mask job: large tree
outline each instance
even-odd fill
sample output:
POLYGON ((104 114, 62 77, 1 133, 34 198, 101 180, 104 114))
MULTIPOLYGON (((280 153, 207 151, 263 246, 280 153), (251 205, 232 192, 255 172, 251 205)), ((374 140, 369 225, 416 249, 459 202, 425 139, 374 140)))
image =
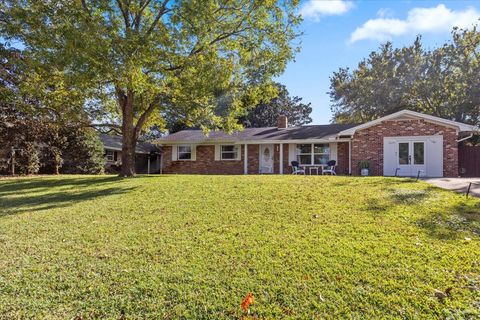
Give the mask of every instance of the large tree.
POLYGON ((45 107, 56 109, 61 116, 67 113, 72 117, 88 115, 90 120, 120 131, 123 136, 121 176, 134 176, 134 152, 137 139, 144 129, 153 124, 162 124, 161 115, 171 106, 181 106, 181 110, 175 110, 187 125, 200 125, 203 129, 220 128, 231 130, 240 128, 236 120, 246 107, 255 105, 269 86, 270 79, 282 72, 295 51, 292 44, 300 18, 293 13, 299 1, 277 0, 115 0, 67 0, 47 1, 25 0, 5 0, 0 5, 0 36, 9 41, 19 41, 31 63, 31 74, 25 82, 27 91, 42 95, 45 107), (216 97, 219 91, 228 92, 233 99, 226 113, 216 114, 216 97))
POLYGON ((245 127, 260 127, 277 126, 277 120, 279 115, 286 115, 289 121, 289 125, 296 126, 307 124, 312 122, 310 115, 312 111, 311 103, 306 104, 302 102, 302 98, 295 96, 291 97, 286 87, 276 82, 277 96, 271 99, 262 101, 256 106, 248 110, 246 115, 240 119, 245 127))
POLYGON ((432 50, 427 50, 422 47, 421 38, 417 38, 411 46, 400 48, 394 48, 391 42, 384 43, 378 51, 371 53, 368 58, 361 61, 356 69, 341 68, 331 76, 330 96, 332 104, 331 108, 334 115, 334 121, 340 123, 362 123, 394 112, 403 109, 408 109, 458 121, 474 124, 480 123, 480 33, 476 29, 464 30, 454 29, 452 33, 453 39, 439 48, 432 50))

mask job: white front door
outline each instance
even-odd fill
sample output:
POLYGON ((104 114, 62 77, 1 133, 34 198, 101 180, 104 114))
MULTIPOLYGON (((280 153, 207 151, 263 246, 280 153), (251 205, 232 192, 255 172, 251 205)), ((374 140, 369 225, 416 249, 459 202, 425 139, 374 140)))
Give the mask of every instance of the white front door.
POLYGON ((420 137, 384 137, 384 175, 389 176, 418 176, 416 175, 431 177, 441 177, 443 174, 443 136, 424 136, 420 137))
POLYGON ((274 148, 272 144, 267 144, 265 145, 260 145, 259 162, 260 169, 259 167, 260 174, 261 173, 273 173, 274 163, 273 152, 274 154, 274 148))

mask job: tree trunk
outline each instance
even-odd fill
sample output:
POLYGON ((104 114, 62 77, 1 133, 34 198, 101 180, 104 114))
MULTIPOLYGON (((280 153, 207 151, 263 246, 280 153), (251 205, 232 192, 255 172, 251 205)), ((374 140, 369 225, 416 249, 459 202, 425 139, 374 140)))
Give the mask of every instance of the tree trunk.
POLYGON ((125 177, 133 177, 135 174, 135 153, 136 141, 137 139, 134 126, 133 107, 133 92, 129 91, 127 95, 119 98, 119 103, 121 104, 122 112, 122 134, 123 138, 122 145, 122 152, 121 159, 122 163, 121 167, 120 176, 125 177))

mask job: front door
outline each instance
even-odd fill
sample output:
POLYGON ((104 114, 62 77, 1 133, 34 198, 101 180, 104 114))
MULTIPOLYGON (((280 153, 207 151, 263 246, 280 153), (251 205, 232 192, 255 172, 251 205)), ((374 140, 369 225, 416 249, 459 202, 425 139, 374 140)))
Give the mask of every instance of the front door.
POLYGON ((264 144, 266 145, 260 145, 259 162, 260 169, 259 167, 260 174, 261 173, 273 173, 274 163, 273 155, 274 151, 273 145, 269 144, 264 144))

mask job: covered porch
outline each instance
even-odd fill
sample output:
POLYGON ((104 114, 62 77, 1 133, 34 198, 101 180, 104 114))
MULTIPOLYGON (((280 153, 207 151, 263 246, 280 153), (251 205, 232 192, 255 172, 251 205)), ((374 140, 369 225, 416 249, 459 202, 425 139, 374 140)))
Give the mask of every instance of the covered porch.
POLYGON ((261 142, 255 141, 243 143, 241 149, 243 153, 242 157, 244 169, 244 174, 292 174, 292 161, 297 161, 307 174, 318 175, 322 174, 323 169, 331 159, 336 161, 336 173, 340 175, 348 175, 352 173, 351 158, 351 145, 350 140, 313 140, 289 141, 274 142, 270 141, 261 142))

